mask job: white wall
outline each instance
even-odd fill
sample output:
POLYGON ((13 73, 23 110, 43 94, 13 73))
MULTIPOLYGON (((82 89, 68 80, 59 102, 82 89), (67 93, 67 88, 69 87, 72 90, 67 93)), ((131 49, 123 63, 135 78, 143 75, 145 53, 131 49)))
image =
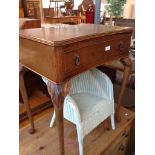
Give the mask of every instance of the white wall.
POLYGON ((123 16, 124 18, 128 18, 135 19, 135 0, 127 0, 127 2, 124 7, 123 16))
MULTIPOLYGON (((127 2, 124 6, 124 10, 122 16, 125 18, 130 18, 134 19, 135 17, 135 0, 127 0, 127 2)), ((104 9, 104 4, 107 4, 107 0, 101 0, 101 11, 105 10, 104 9)))
MULTIPOLYGON (((43 4, 43 8, 49 8, 49 4, 50 4, 49 0, 42 0, 43 4)), ((51 4, 51 8, 54 8, 55 6, 55 2, 52 2, 51 4)), ((64 4, 64 2, 60 2, 57 4, 62 5, 64 4)))
POLYGON ((74 0, 74 9, 78 9, 78 7, 82 2, 82 0, 74 0))

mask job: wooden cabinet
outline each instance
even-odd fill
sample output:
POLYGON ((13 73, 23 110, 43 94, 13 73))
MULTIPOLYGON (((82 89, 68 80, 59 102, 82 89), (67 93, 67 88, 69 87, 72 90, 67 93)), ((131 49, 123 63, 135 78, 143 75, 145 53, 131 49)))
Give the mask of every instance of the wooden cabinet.
POLYGON ((41 18, 40 11, 40 1, 38 0, 27 0, 26 3, 27 12, 27 16, 30 18, 34 18, 39 19, 41 18))
POLYGON ((116 126, 116 129, 114 130, 109 129, 111 130, 101 129, 103 126, 101 125, 97 128, 89 135, 85 138, 87 138, 87 140, 85 140, 85 151, 86 155, 127 155, 131 155, 134 150, 134 113, 125 108, 121 107, 120 110, 122 118, 121 122, 115 122, 116 126), (96 140, 95 136, 96 138, 98 134, 98 138, 96 140), (88 145, 92 145, 92 147, 90 146, 88 145))
POLYGON ((23 1, 19 0, 19 8, 22 8, 22 2, 23 1))
POLYGON ((41 21, 38 19, 32 19, 26 18, 22 18, 20 19, 19 20, 19 30, 27 29, 34 28, 40 28, 41 26, 41 21))
POLYGON ((19 8, 19 18, 24 18, 24 13, 23 8, 19 8))
POLYGON ((22 2, 23 1, 19 0, 19 18, 24 18, 24 10, 23 9, 22 2))
POLYGON ((128 125, 130 126, 128 126, 124 129, 122 131, 118 136, 118 137, 114 142, 109 148, 109 149, 100 155, 113 155, 111 154, 116 155, 126 155, 129 142, 130 135, 131 131, 131 124, 128 125))

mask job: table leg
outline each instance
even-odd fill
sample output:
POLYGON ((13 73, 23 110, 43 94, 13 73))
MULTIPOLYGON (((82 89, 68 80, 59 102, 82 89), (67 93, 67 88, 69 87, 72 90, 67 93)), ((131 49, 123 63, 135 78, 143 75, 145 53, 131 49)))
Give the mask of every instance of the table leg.
POLYGON ((27 94, 25 86, 24 77, 23 79, 24 71, 21 70, 24 68, 20 68, 19 80, 19 84, 21 95, 23 99, 23 100, 27 113, 31 126, 31 129, 29 131, 30 134, 33 134, 35 132, 34 123, 30 107, 27 94))
POLYGON ((118 122, 122 119, 121 118, 119 114, 120 108, 122 101, 124 93, 128 80, 129 77, 132 64, 132 62, 130 58, 127 57, 125 58, 120 59, 120 61, 124 66, 124 73, 123 78, 119 92, 118 99, 117 97, 116 104, 117 104, 116 108, 115 117, 117 122, 118 122))
POLYGON ((70 82, 68 81, 62 84, 55 84, 49 81, 48 82, 47 86, 48 90, 48 91, 51 97, 51 99, 54 105, 54 108, 56 116, 56 123, 58 132, 59 142, 60 151, 60 155, 64 155, 64 129, 63 112, 63 105, 65 96, 67 95, 69 90, 70 84, 70 82))

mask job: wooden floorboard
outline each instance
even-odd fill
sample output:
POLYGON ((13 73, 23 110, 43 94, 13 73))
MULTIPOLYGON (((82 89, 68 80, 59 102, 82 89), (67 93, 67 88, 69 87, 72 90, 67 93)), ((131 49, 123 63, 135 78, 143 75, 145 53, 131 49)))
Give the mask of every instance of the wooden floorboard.
MULTIPOLYGON (((33 108, 38 106, 43 103, 47 102, 51 99, 49 97, 43 94, 39 91, 35 91, 29 98, 29 103, 31 108, 33 108)), ((20 114, 26 111, 24 104, 21 104, 20 102, 19 113, 20 114)))
MULTIPOLYGON (((54 128, 49 128, 49 124, 51 119, 51 113, 49 112, 42 116, 42 117, 35 121, 35 126, 37 130, 38 131, 34 134, 30 135, 28 131, 29 125, 26 126, 20 129, 20 150, 19 150, 21 155, 59 155, 58 135, 57 134, 56 126, 52 127, 54 128)), ((116 123, 116 130, 107 130, 103 128, 103 123, 101 123, 98 127, 85 137, 84 142, 84 147, 85 155, 98 155, 102 153, 108 146, 112 144, 112 143, 117 137, 121 132, 123 128, 127 127, 130 122, 134 119, 134 112, 128 110, 124 108, 121 108, 122 121, 120 123, 116 123), (128 113, 127 117, 126 113, 128 113)), ((77 135, 75 125, 67 121, 65 121, 65 154, 68 155, 78 155, 78 148, 77 135)))
MULTIPOLYGON (((31 109, 34 109, 41 106, 41 105, 50 101, 50 98, 39 91, 35 91, 29 98, 29 102, 31 109)), ((33 118, 34 116, 34 120, 36 120, 41 117, 43 116, 47 113, 51 113, 53 111, 53 107, 48 107, 50 108, 43 108, 43 109, 38 112, 40 113, 34 113, 33 118)), ((22 120, 18 119, 20 120, 19 127, 22 128, 27 125, 29 124, 29 120, 27 118, 23 120, 22 118, 22 120)), ((19 115, 21 115, 25 113, 26 111, 24 104, 20 104, 19 111, 19 115)))

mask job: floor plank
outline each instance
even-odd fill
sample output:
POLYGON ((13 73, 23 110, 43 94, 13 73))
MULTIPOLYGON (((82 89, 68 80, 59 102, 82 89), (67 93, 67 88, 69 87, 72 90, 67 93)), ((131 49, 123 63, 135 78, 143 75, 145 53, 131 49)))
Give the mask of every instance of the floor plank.
MULTIPOLYGON (((34 108, 42 104, 43 103, 45 103, 49 101, 50 99, 49 97, 43 94, 39 91, 35 91, 29 98, 29 103, 31 108, 34 108)), ((53 111, 53 107, 50 107, 42 111, 37 114, 34 115, 33 118, 34 116, 34 121, 35 121, 46 114, 47 113, 51 113, 53 111)), ((29 120, 27 119, 20 121, 19 126, 21 128, 22 128, 29 124, 29 120)), ((26 112, 26 110, 24 104, 20 104, 19 109, 19 114, 26 112)))
MULTIPOLYGON (((39 91, 35 91, 29 98, 29 103, 31 108, 33 108, 41 104, 42 103, 44 103, 50 100, 51 99, 47 96, 43 94, 39 91)), ((20 114, 26 111, 24 104, 21 104, 20 102, 19 113, 20 114)))
MULTIPOLYGON (((51 113, 48 113, 43 116, 37 120, 35 122, 35 126, 37 130, 36 134, 31 135, 27 132, 29 127, 29 125, 26 126, 20 129, 20 154, 23 155, 51 155, 51 154, 55 155, 59 155, 59 149, 56 126, 52 127, 54 128, 49 128, 49 124, 51 119, 51 113)), ((124 108, 121 108, 120 112, 122 116, 122 120, 120 123, 116 123, 116 130, 107 130, 103 128, 103 123, 101 123, 98 127, 85 137, 84 142, 84 147, 85 155, 98 155, 100 154, 115 140, 122 130, 122 128, 124 128, 128 126, 134 118, 134 112, 128 110, 124 108)), ((65 149, 66 155, 78 155, 78 148, 77 135, 75 125, 65 120, 65 149)))

